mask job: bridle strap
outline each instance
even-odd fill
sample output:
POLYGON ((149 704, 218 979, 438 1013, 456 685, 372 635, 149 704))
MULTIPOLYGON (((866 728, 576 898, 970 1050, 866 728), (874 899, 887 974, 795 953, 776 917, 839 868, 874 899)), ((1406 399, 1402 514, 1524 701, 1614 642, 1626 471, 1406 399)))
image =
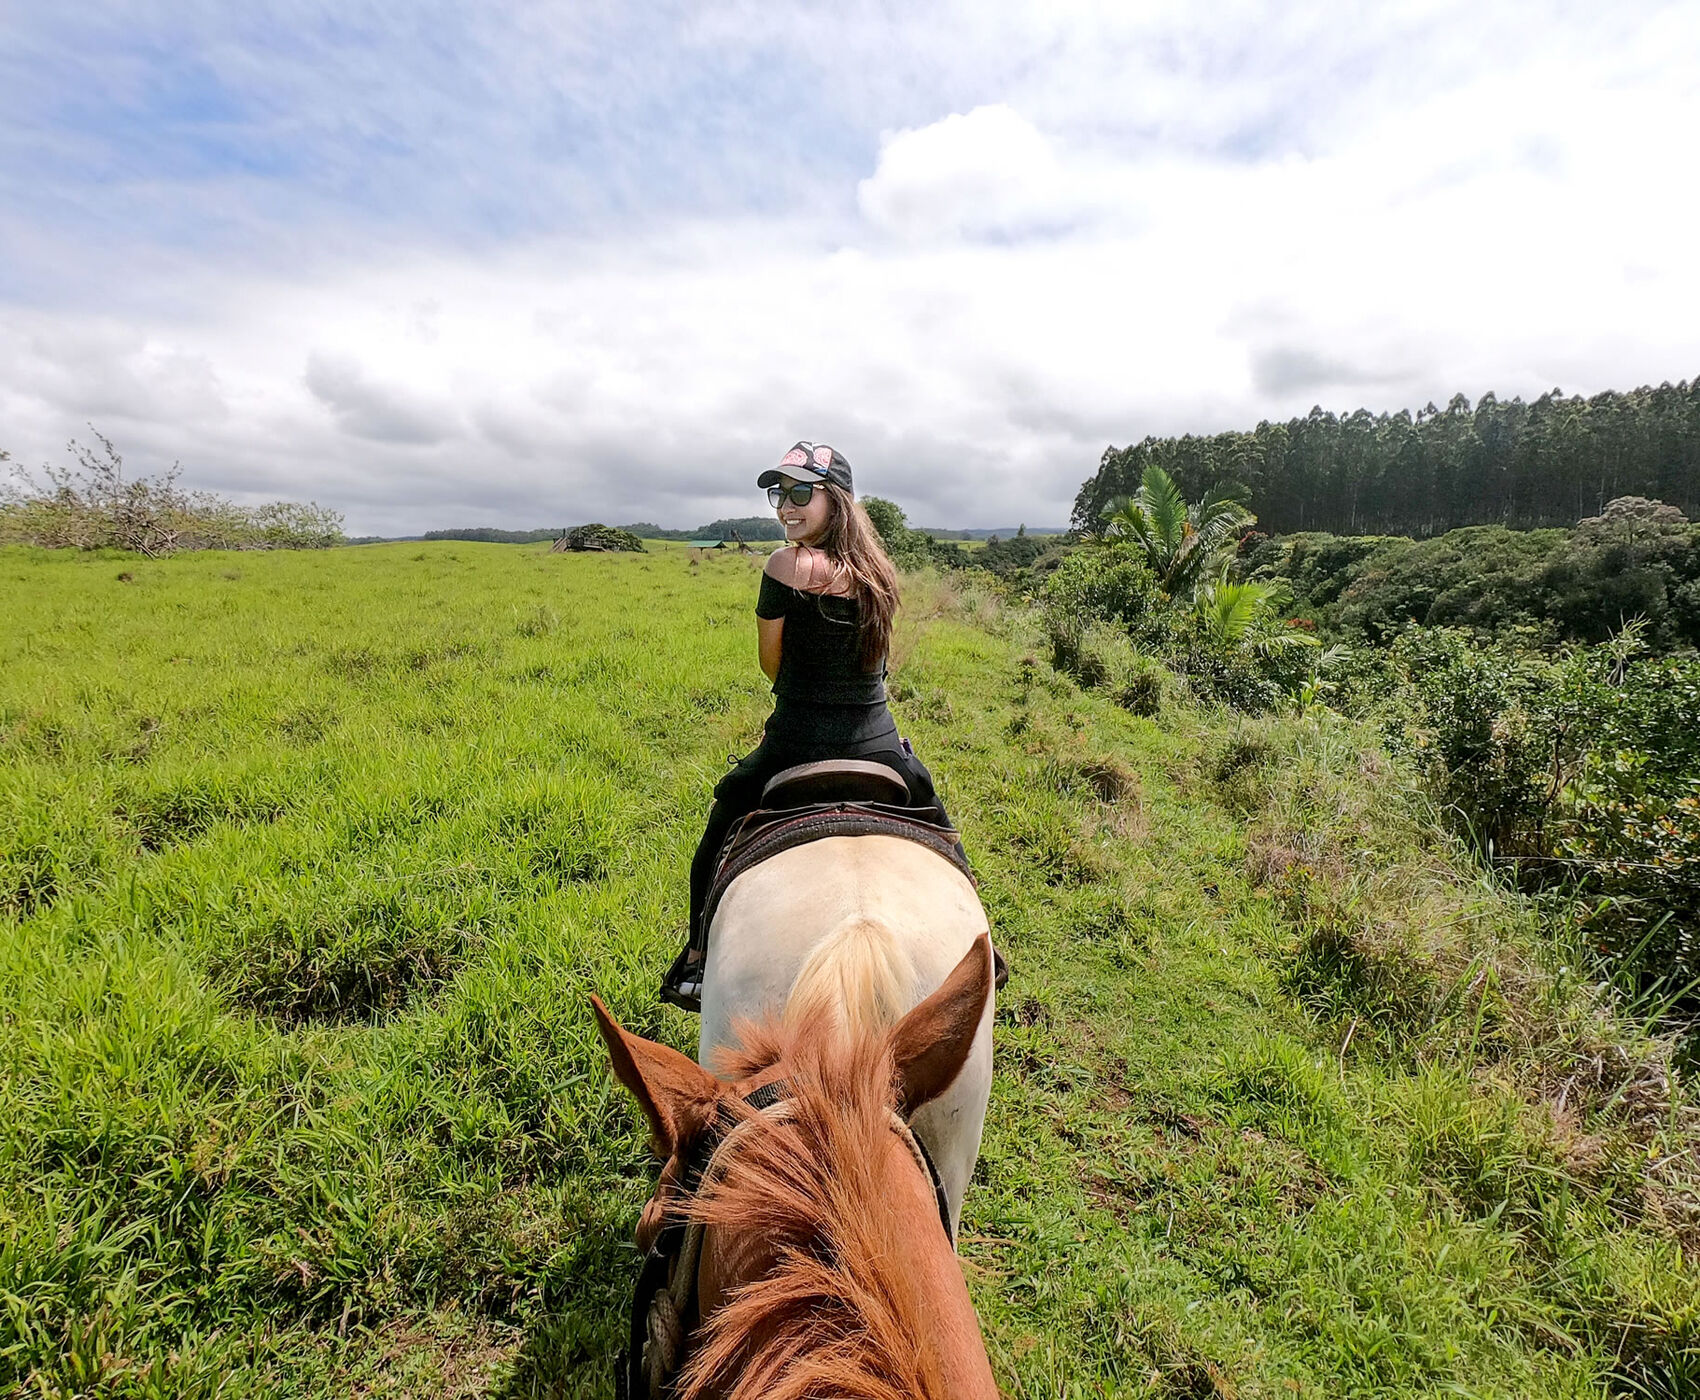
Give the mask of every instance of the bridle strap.
MULTIPOLYGON (((620 1377, 624 1400, 663 1400, 683 1358, 687 1319, 695 1294, 703 1231, 700 1222, 676 1219, 662 1227, 645 1256, 635 1287, 626 1362, 620 1377)), ((789 1117, 788 1084, 782 1078, 757 1087, 743 1098, 755 1112, 751 1116, 723 1122, 697 1143, 676 1190, 677 1198, 687 1201, 695 1197, 714 1174, 725 1148, 763 1118, 789 1117)))
POLYGON ((943 1229, 954 1251, 956 1244, 955 1231, 952 1226, 948 1197, 942 1177, 920 1137, 914 1133, 907 1119, 893 1109, 888 1109, 892 1126, 909 1150, 923 1176, 932 1186, 943 1229))

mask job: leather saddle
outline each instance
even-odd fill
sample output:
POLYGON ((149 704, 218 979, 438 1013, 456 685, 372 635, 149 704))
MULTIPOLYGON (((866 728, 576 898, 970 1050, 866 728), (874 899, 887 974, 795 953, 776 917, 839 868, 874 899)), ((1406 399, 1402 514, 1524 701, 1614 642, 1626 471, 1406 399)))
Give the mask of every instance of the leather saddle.
POLYGON ((912 798, 907 782, 895 769, 885 764, 867 760, 837 759, 800 764, 782 770, 767 781, 763 788, 761 799, 763 809, 785 809, 825 802, 870 802, 907 806, 912 798))
MULTIPOLYGON (((797 765, 779 772, 764 785, 761 807, 734 824, 723 847, 696 935, 702 948, 719 903, 731 883, 748 870, 784 850, 831 836, 887 835, 914 841, 950 862, 977 886, 977 881, 956 829, 938 803, 911 807, 908 784, 896 770, 874 761, 839 759, 797 765)), ((1001 988, 1008 979, 1007 963, 994 948, 996 986, 1001 988)))
POLYGON ((895 768, 870 760, 834 759, 796 765, 778 772, 763 787, 762 806, 734 823, 721 850, 696 934, 698 948, 704 945, 718 905, 728 886, 740 875, 777 853, 824 837, 879 834, 902 837, 923 844, 955 865, 973 882, 975 878, 957 832, 940 805, 911 806, 909 784, 895 768))

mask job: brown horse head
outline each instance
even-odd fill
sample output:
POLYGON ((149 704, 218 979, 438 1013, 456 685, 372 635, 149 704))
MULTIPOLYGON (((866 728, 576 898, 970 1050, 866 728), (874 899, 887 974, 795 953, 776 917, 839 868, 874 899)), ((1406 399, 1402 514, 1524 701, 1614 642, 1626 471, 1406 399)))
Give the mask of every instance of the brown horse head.
POLYGON ((678 1051, 629 1034, 592 998, 616 1075, 641 1104, 663 1165, 661 1185, 640 1220, 639 1245, 646 1248, 667 1218, 687 1218, 703 1227, 684 1368, 677 1381, 680 1400, 796 1400, 826 1394, 860 1400, 997 1396, 980 1332, 930 1178, 899 1120, 946 1090, 966 1060, 992 987, 990 942, 982 936, 940 988, 883 1034, 845 1030, 825 1017, 805 1025, 772 1020, 743 1028, 741 1049, 720 1066, 728 1078, 718 1079, 678 1051), (715 1155, 713 1169, 694 1198, 677 1191, 695 1147, 728 1121, 736 1124, 715 1155), (783 1112, 755 1113, 745 1097, 777 1080, 784 1083, 783 1112))

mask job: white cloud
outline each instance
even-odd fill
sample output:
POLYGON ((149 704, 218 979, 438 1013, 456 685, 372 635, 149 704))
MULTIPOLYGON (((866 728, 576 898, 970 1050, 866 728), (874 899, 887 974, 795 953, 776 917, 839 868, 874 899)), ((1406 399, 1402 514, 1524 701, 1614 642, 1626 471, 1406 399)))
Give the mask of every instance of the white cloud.
POLYGON ((1066 176, 1049 141, 1024 117, 1002 103, 948 116, 929 126, 885 135, 874 174, 857 185, 857 202, 862 214, 875 226, 912 239, 949 234, 1010 237, 1060 232, 1074 224, 1093 202, 1087 182, 1066 176))
MULTIPOLYGON (((811 196, 777 214, 752 194, 743 213, 675 207, 653 194, 623 222, 465 241, 329 236, 276 266, 150 254, 149 273, 92 313, 74 301, 0 300, 0 441, 26 460, 52 455, 91 418, 140 465, 182 457, 190 482, 243 494, 313 496, 346 509, 354 531, 641 518, 683 525, 758 508, 753 475, 798 436, 836 442, 864 485, 933 525, 1060 523, 1103 448, 1154 432, 1207 431, 1327 407, 1411 408, 1462 391, 1595 390, 1700 374, 1700 264, 1689 253, 1700 197, 1682 177, 1700 100, 1700 20, 1681 6, 1569 14, 1413 4, 1344 23, 1337 10, 1201 12, 1192 7, 1024 6, 904 17, 895 39, 854 6, 823 11, 723 6, 699 13, 688 43, 717 54, 716 81, 738 51, 788 55, 772 87, 869 120, 858 165, 835 151, 811 196), (812 63, 844 70, 811 85, 793 70, 812 63)), ((762 132, 744 125, 736 169, 760 173, 762 132)), ((547 178, 607 181, 568 163, 547 178)), ((677 81, 690 55, 670 54, 658 68, 677 81)))
POLYGON ((423 395, 402 387, 375 382, 357 362, 346 357, 313 350, 307 356, 304 382, 314 397, 329 408, 340 428, 350 436, 382 443, 425 445, 443 443, 456 431, 456 418, 449 404, 433 396, 423 395))

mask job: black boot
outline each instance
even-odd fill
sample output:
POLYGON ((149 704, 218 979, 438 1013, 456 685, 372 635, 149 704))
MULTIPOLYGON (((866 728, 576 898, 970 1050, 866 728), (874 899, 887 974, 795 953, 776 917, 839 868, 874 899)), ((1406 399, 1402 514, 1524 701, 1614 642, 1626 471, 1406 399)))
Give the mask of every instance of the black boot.
POLYGON ((675 959, 662 980, 659 992, 660 1000, 689 1012, 700 1013, 705 960, 701 952, 688 944, 675 959))

